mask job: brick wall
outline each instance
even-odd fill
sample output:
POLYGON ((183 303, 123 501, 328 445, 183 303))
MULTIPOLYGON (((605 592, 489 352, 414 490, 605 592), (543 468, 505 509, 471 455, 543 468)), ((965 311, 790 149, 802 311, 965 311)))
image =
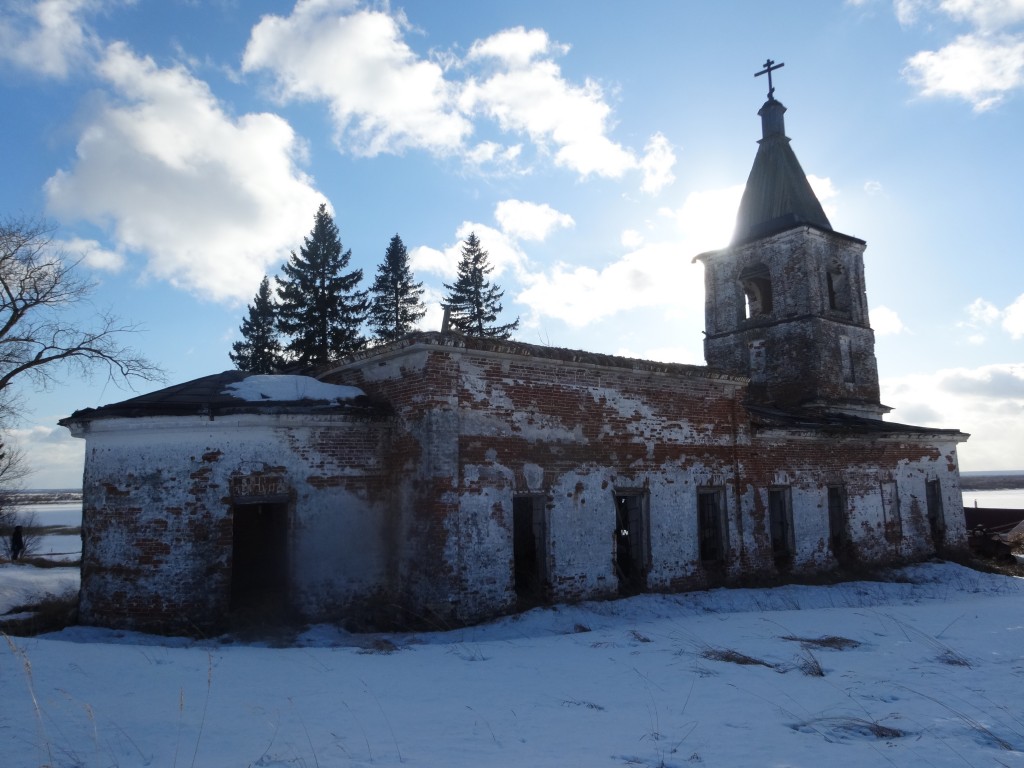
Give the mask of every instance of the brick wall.
POLYGON ((699 367, 654 364, 425 333, 416 343, 346 365, 330 374, 333 380, 358 386, 393 405, 400 442, 390 458, 406 505, 399 511, 408 540, 402 556, 408 601, 441 620, 468 621, 514 608, 511 499, 517 494, 542 494, 546 500, 548 535, 545 547, 552 600, 567 600, 616 595, 620 588, 614 568, 615 493, 638 490, 647 498, 650 545, 649 589, 677 590, 779 573, 771 548, 766 515, 766 491, 773 486, 791 487, 797 545, 787 573, 833 568, 837 561, 829 549, 827 487, 834 482, 847 488, 851 552, 863 562, 886 562, 927 555, 934 550, 920 512, 926 478, 942 478, 955 541, 959 491, 947 451, 928 438, 900 440, 755 432, 742 402, 746 382, 699 367), (697 523, 697 490, 706 487, 723 488, 728 514, 729 554, 725 568, 707 568, 700 562, 697 523), (890 477, 899 496, 902 529, 897 537, 878 480, 890 477))
POLYGON ((928 488, 945 515, 944 545, 955 548, 965 544, 954 434, 908 429, 866 430, 771 425, 744 407, 747 380, 695 366, 671 365, 436 334, 425 334, 366 354, 326 374, 326 379, 361 387, 387 416, 261 413, 226 417, 157 417, 96 420, 88 425, 83 515, 82 617, 85 622, 153 630, 204 631, 224 623, 232 595, 233 517, 240 506, 265 501, 285 508, 288 602, 306 620, 342 619, 363 626, 435 626, 472 621, 516 608, 513 501, 518 494, 537 498, 543 515, 546 598, 558 601, 614 596, 634 587, 617 573, 617 494, 642 500, 644 589, 672 591, 813 572, 837 566, 837 554, 861 564, 900 562, 935 552, 928 488), (702 563, 697 494, 715 488, 722 500, 725 553, 719 564, 702 563), (773 549, 768 504, 772 488, 789 500, 794 534, 792 551, 782 560, 773 549), (829 511, 829 486, 842 488, 845 545, 834 551, 829 511))
POLYGON ((204 417, 166 417, 105 420, 92 424, 88 433, 83 499, 83 550, 80 613, 85 623, 163 631, 204 631, 224 625, 231 604, 232 518, 235 505, 264 501, 282 504, 288 509, 286 548, 292 604, 301 616, 327 616, 367 604, 392 588, 395 576, 387 570, 394 534, 377 522, 391 507, 386 490, 390 486, 380 459, 387 436, 387 424, 342 416, 301 417, 267 415, 212 419, 204 417))
POLYGON ((839 404, 845 401, 878 405, 879 396, 878 375, 874 351, 874 336, 869 324, 863 263, 864 241, 808 227, 801 227, 740 246, 704 254, 706 295, 706 321, 705 356, 710 366, 763 381, 762 397, 767 401, 790 405, 819 401, 839 404), (771 304, 758 314, 747 314, 743 277, 763 267, 762 280, 770 286, 771 304), (752 371, 750 345, 762 344, 763 374, 752 371))

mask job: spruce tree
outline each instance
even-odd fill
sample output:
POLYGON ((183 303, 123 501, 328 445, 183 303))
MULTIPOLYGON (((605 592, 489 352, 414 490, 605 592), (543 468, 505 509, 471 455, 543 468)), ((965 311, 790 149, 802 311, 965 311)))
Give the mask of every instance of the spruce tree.
POLYGON ((248 306, 248 317, 243 320, 240 329, 243 340, 233 343, 229 356, 238 370, 259 374, 273 373, 280 369, 283 361, 280 340, 277 328, 276 309, 273 302, 268 277, 264 276, 252 304, 248 306))
POLYGON ((278 329, 289 338, 285 349, 296 363, 306 365, 321 365, 362 348, 366 341, 359 331, 367 313, 367 292, 356 290, 364 274, 360 268, 346 273, 352 250, 343 251, 337 227, 323 202, 315 216, 314 227, 297 254, 292 252, 290 261, 282 266, 283 278, 277 278, 279 303, 278 312, 278 329))
POLYGON ((497 316, 502 310, 501 299, 505 293, 487 280, 487 276, 493 269, 488 260, 488 253, 483 250, 475 233, 471 232, 464 243, 456 281, 452 284, 443 284, 448 291, 446 303, 450 311, 449 319, 452 326, 467 335, 490 338, 507 339, 519 325, 519 319, 505 325, 496 325, 497 316))
POLYGON ((417 321, 423 317, 426 311, 421 298, 424 291, 421 283, 413 281, 407 249, 397 233, 391 240, 385 254, 384 261, 378 267, 374 283, 370 289, 369 325, 373 330, 375 339, 385 343, 402 338, 413 330, 417 321))

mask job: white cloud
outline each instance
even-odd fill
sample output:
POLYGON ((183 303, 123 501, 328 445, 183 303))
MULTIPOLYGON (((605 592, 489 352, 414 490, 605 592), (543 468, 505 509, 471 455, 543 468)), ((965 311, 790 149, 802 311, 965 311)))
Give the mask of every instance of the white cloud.
POLYGON ((689 324, 697 328, 703 327, 704 281, 702 265, 692 263, 694 256, 705 251, 725 247, 731 237, 743 186, 691 193, 678 210, 662 209, 661 214, 675 220, 680 236, 672 241, 648 242, 637 230, 626 230, 621 237, 622 246, 628 250, 619 259, 600 268, 559 263, 542 273, 519 275, 524 288, 516 299, 532 308, 532 315, 527 322, 536 324, 542 316, 553 317, 579 328, 621 312, 641 308, 660 308, 667 312, 681 312, 689 324))
POLYGON ((467 58, 471 60, 488 58, 499 59, 511 68, 525 68, 538 57, 554 55, 563 55, 569 52, 569 46, 553 43, 543 29, 526 30, 522 26, 501 31, 483 40, 475 41, 469 51, 467 58))
MULTIPOLYGON (((518 246, 517 241, 506 233, 480 223, 464 221, 455 232, 455 242, 439 249, 421 245, 409 250, 410 266, 416 274, 429 273, 437 275, 446 283, 453 283, 457 276, 457 270, 465 240, 471 232, 475 233, 493 269, 487 278, 505 292, 503 300, 503 316, 498 322, 509 321, 515 318, 515 312, 510 306, 511 293, 502 276, 510 273, 522 275, 527 260, 526 255, 518 246)), ((443 320, 443 305, 448 292, 441 286, 427 286, 423 299, 427 311, 418 328, 440 330, 443 320)))
POLYGON ((84 264, 94 269, 109 272, 118 272, 125 266, 126 260, 123 254, 103 248, 97 240, 74 238, 66 241, 55 242, 54 244, 65 252, 73 259, 81 259, 84 264))
POLYGON ((1006 309, 1000 309, 986 299, 978 298, 965 308, 966 318, 958 323, 958 327, 964 328, 975 333, 970 334, 969 341, 973 343, 982 343, 985 338, 982 332, 998 324, 1014 340, 1024 339, 1024 294, 1020 294, 1006 309))
POLYGON ((46 184, 50 211, 63 217, 84 219, 111 228, 117 251, 146 255, 149 274, 214 300, 248 301, 263 274, 285 256, 309 229, 313 214, 322 198, 296 163, 303 149, 287 121, 270 114, 227 115, 205 85, 180 67, 161 69, 150 59, 138 57, 120 42, 109 47, 97 70, 118 96, 117 102, 102 106, 82 132, 73 168, 57 172, 46 184))
POLYGON ((688 259, 702 252, 726 247, 731 238, 744 186, 737 185, 729 188, 700 191, 689 194, 681 207, 674 211, 664 209, 661 213, 675 218, 686 244, 680 249, 682 257, 688 259))
POLYGON ((503 131, 526 134, 541 149, 552 148, 555 165, 570 169, 585 177, 592 174, 619 179, 625 172, 638 167, 638 161, 631 152, 606 136, 611 110, 598 83, 588 79, 582 86, 574 85, 563 79, 560 68, 549 56, 567 50, 552 43, 542 30, 527 30, 520 28, 503 31, 472 46, 468 57, 470 61, 495 64, 497 70, 481 80, 469 78, 460 97, 460 106, 466 114, 483 114, 497 122, 503 131))
POLYGON ((924 13, 941 14, 954 21, 969 25, 972 29, 938 50, 920 51, 909 58, 903 70, 904 77, 925 97, 959 98, 970 103, 977 112, 985 111, 1000 103, 1009 92, 1024 87, 1024 37, 1018 28, 1024 20, 1024 0, 896 0, 894 7, 900 23, 906 26, 916 23, 924 13))
POLYGON ((970 319, 970 325, 973 327, 980 325, 990 325, 996 322, 1002 314, 998 308, 990 302, 982 298, 978 298, 967 307, 967 312, 970 319))
POLYGON ((999 36, 965 35, 938 51, 922 51, 910 58, 903 73, 924 97, 958 97, 971 103, 975 111, 984 111, 1001 102, 1007 93, 1024 85, 1024 40, 1015 37, 999 36))
POLYGON ((641 185, 641 191, 651 195, 657 195, 667 186, 672 184, 675 180, 673 169, 677 160, 671 145, 665 136, 657 132, 647 143, 644 156, 640 162, 640 167, 643 172, 643 181, 641 185))
POLYGON ((540 204, 511 199, 499 202, 496 207, 495 217, 503 232, 510 236, 520 240, 544 241, 555 228, 568 228, 574 226, 575 222, 572 217, 556 210, 547 204, 540 204))
POLYGON ((976 369, 948 369, 881 380, 882 401, 894 409, 888 418, 893 421, 939 428, 956 428, 971 435, 970 440, 958 449, 962 468, 974 470, 1019 469, 1024 446, 1024 364, 984 366, 976 369))
POLYGON ((489 170, 500 172, 521 172, 517 167, 517 162, 522 152, 522 144, 507 146, 491 141, 483 141, 467 149, 464 153, 464 159, 467 164, 482 171, 489 166, 489 170))
POLYGON ((456 230, 454 242, 439 250, 428 246, 420 246, 410 249, 410 265, 414 272, 427 272, 439 275, 448 282, 457 276, 457 267, 465 240, 471 232, 475 233, 482 247, 488 254, 488 261, 494 269, 490 276, 491 281, 509 271, 517 273, 523 269, 527 260, 524 252, 518 247, 516 239, 507 233, 484 224, 465 221, 456 230))
POLYGON ((628 229, 623 231, 620 238, 620 242, 623 247, 632 250, 639 248, 644 243, 645 239, 642 233, 633 229, 628 229))
POLYGON ((941 0, 938 7, 948 15, 957 20, 967 21, 982 30, 993 30, 1021 23, 1024 19, 1024 0, 941 0))
POLYGON ((815 195, 821 204, 826 215, 830 220, 834 219, 838 208, 834 201, 839 195, 839 191, 829 177, 820 177, 813 174, 807 174, 807 180, 815 195))
POLYGON ((865 193, 871 196, 874 196, 880 194, 884 191, 883 186, 881 182, 870 180, 865 183, 863 188, 865 193))
POLYGON ((410 266, 415 273, 426 272, 436 274, 447 280, 451 280, 456 276, 461 244, 450 246, 442 250, 427 246, 417 246, 409 249, 410 266))
POLYGON ((900 334, 906 330, 897 312, 887 307, 882 306, 869 310, 870 324, 876 335, 880 336, 900 334))
POLYGON ((1002 314, 1002 327, 1015 341, 1024 337, 1024 294, 1021 294, 1002 314))
POLYGON ((578 328, 621 312, 643 307, 670 307, 678 304, 698 308, 703 316, 703 273, 700 266, 681 256, 679 243, 654 243, 644 245, 601 269, 560 263, 544 273, 521 276, 521 282, 527 287, 515 298, 532 309, 534 323, 540 317, 554 317, 578 328))
POLYGON ((23 454, 26 466, 30 468, 31 473, 24 482, 26 488, 81 488, 85 448, 85 441, 71 437, 70 432, 64 428, 39 425, 10 430, 7 434, 23 454))
POLYGON ((986 336, 982 331, 999 321, 1003 313, 994 305, 986 300, 979 298, 966 308, 967 320, 961 321, 957 325, 969 331, 967 338, 968 343, 975 345, 985 344, 986 336))
POLYGON ((322 101, 329 105, 334 121, 339 149, 367 156, 419 148, 440 155, 458 155, 471 166, 504 172, 516 171, 522 159, 522 144, 514 141, 507 147, 492 139, 471 143, 475 119, 494 121, 502 133, 528 137, 540 156, 583 177, 593 175, 617 179, 633 169, 643 171, 642 190, 653 195, 673 181, 674 154, 662 134, 655 134, 647 143, 644 159, 609 137, 612 111, 599 84, 587 78, 581 85, 566 80, 553 58, 566 54, 570 47, 553 42, 543 29, 510 28, 473 43, 462 61, 443 51, 425 59, 414 53, 403 37, 408 25, 403 14, 361 8, 352 0, 307 0, 297 3, 290 16, 266 15, 253 29, 243 59, 243 72, 270 71, 279 99, 322 101), (447 78, 455 72, 467 75, 462 81, 447 78))
POLYGON ((998 364, 985 366, 977 369, 956 369, 944 371, 939 377, 939 385, 945 391, 958 395, 980 398, 1013 398, 1024 404, 1024 365, 1019 364, 1013 365, 998 364))
POLYGON ((35 2, 5 3, 0 19, 0 59, 5 59, 19 67, 47 76, 62 79, 68 76, 75 66, 89 59, 98 46, 95 36, 80 18, 84 15, 99 10, 105 5, 117 4, 100 0, 39 0, 35 2))
MULTIPOLYGON (((524 327, 537 327, 545 317, 558 319, 578 328, 623 311, 648 307, 662 308, 667 312, 682 312, 699 324, 703 317, 703 274, 701 266, 692 264, 678 243, 642 244, 642 236, 638 246, 602 269, 559 263, 541 272, 531 272, 528 259, 517 243, 522 239, 537 239, 549 233, 552 220, 565 227, 572 220, 547 206, 508 201, 516 205, 499 206, 496 216, 502 227, 500 231, 481 223, 463 222, 456 232, 456 242, 441 249, 422 246, 410 250, 411 267, 417 272, 435 273, 448 282, 455 278, 464 238, 472 231, 476 233, 494 266, 493 279, 511 273, 521 288, 514 298, 529 309, 529 315, 523 318, 524 327)), ((506 311, 512 293, 509 286, 503 283, 506 293, 506 311)), ((643 353, 657 360, 656 350, 643 353)))
POLYGON ((444 311, 442 305, 445 299, 445 293, 442 289, 425 286, 425 290, 422 298, 426 312, 417 325, 418 330, 432 330, 437 331, 441 329, 443 324, 443 315, 444 311))
POLYGON ((284 100, 299 99, 328 101, 336 128, 339 147, 367 156, 415 147, 443 153, 459 149, 473 127, 455 108, 456 87, 446 81, 440 64, 418 58, 402 38, 399 20, 383 12, 364 10, 351 11, 354 4, 348 0, 307 0, 297 3, 289 18, 267 14, 253 29, 243 59, 243 71, 269 70, 275 77, 279 96, 284 100))
POLYGON ((893 6, 898 22, 903 26, 909 26, 916 22, 920 13, 932 6, 935 0, 893 0, 893 6))

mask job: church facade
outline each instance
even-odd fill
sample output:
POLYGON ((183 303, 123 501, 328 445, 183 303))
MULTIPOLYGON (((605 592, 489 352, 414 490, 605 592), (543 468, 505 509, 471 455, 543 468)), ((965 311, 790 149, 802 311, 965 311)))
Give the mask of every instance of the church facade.
POLYGON ((440 332, 424 332, 360 353, 307 377, 254 377, 230 371, 112 405, 77 412, 61 422, 86 442, 80 617, 86 623, 162 631, 206 630, 245 610, 285 609, 305 621, 340 620, 359 627, 443 626, 474 621, 538 604, 790 578, 839 568, 910 561, 966 546, 956 449, 965 433, 884 422, 867 304, 862 241, 833 231, 785 137, 782 104, 770 95, 761 112, 763 133, 729 247, 700 255, 706 282, 706 366, 661 363, 440 332))

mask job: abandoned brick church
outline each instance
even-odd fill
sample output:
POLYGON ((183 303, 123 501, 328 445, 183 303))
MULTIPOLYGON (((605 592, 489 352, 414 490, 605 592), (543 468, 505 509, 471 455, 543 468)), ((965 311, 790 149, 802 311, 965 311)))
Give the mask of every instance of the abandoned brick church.
POLYGON ((913 560, 966 545, 956 448, 968 436, 954 429, 930 429, 883 421, 872 329, 868 319, 862 240, 834 231, 784 135, 784 106, 770 94, 760 113, 763 131, 729 247, 697 256, 706 271, 706 366, 670 364, 428 331, 353 356, 311 376, 252 377, 234 370, 111 405, 77 412, 61 422, 86 442, 80 618, 85 623, 161 631, 191 631, 222 626, 231 612, 261 605, 284 606, 302 620, 342 620, 361 627, 468 623, 534 604, 731 584, 748 577, 775 577, 824 571, 849 562, 876 564, 913 560))

